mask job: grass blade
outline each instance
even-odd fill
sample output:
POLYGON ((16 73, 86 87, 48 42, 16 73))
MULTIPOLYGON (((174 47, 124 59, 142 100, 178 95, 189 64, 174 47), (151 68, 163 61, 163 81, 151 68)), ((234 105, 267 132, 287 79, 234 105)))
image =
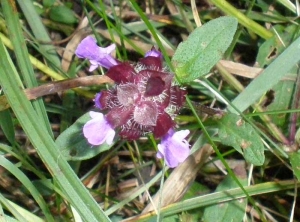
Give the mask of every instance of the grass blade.
MULTIPOLYGON (((299 55, 300 53, 300 36, 281 54, 269 66, 245 88, 245 90, 238 95, 231 103, 241 112, 245 111, 248 107, 252 105, 256 102, 269 90, 285 76, 300 59, 299 55)), ((234 112, 232 108, 230 109, 234 112)))
POLYGON ((62 158, 60 154, 59 149, 47 132, 45 127, 36 121, 36 115, 33 108, 23 92, 16 83, 16 71, 8 54, 2 42, 0 42, 0 51, 1 55, 0 62, 0 66, 4 68, 0 70, 0 84, 4 87, 4 92, 14 112, 26 134, 33 145, 53 176, 56 180, 68 198, 68 200, 78 211, 85 221, 93 222, 104 221, 110 221, 104 213, 99 207, 98 205, 85 188, 65 159, 62 158))
MULTIPOLYGON (((13 2, 6 0, 2 1, 3 12, 6 19, 7 25, 13 45, 20 71, 22 70, 23 77, 27 87, 34 87, 38 85, 33 68, 31 64, 29 59, 29 55, 27 50, 25 40, 21 28, 18 17, 17 10, 13 2)), ((53 137, 53 135, 44 104, 43 100, 39 99, 32 102, 35 109, 37 113, 37 117, 40 123, 41 124, 45 125, 47 129, 49 134, 53 137)))

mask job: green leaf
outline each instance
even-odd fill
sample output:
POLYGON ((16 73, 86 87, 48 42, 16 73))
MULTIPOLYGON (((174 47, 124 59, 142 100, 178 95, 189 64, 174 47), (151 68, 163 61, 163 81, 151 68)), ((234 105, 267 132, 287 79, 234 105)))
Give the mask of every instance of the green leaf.
POLYGON ((108 150, 111 146, 106 144, 103 144, 99 146, 93 146, 88 143, 82 132, 83 125, 90 119, 89 113, 87 113, 82 116, 72 125, 59 136, 55 141, 58 147, 60 147, 61 152, 62 156, 69 161, 70 160, 80 160, 89 159, 95 156, 101 152, 108 150))
MULTIPOLYGON (((285 50, 286 46, 292 42, 295 37, 299 36, 298 29, 296 25, 293 24, 287 27, 280 25, 276 25, 274 28, 278 34, 278 36, 274 36, 266 41, 260 46, 256 61, 257 61, 261 68, 263 68, 268 65, 273 61, 285 50), (280 36, 280 38, 277 37, 280 36)), ((289 108, 294 91, 295 82, 290 80, 296 78, 299 66, 295 65, 289 72, 288 76, 280 81, 272 87, 272 99, 270 104, 266 106, 266 111, 286 110, 289 108)), ((283 126, 287 124, 286 118, 287 114, 285 113, 280 113, 276 115, 269 115, 273 123, 278 126, 283 126)))
MULTIPOLYGON (((165 216, 174 215, 175 213, 179 213, 185 211, 202 207, 210 206, 210 205, 233 200, 234 199, 238 199, 247 197, 244 191, 240 188, 235 188, 233 189, 229 189, 225 191, 216 192, 204 195, 200 195, 180 202, 171 204, 167 207, 161 209, 160 213, 165 216)), ((294 189, 295 187, 300 185, 300 182, 295 183, 295 180, 284 180, 286 181, 281 181, 261 183, 256 185, 246 186, 244 187, 249 196, 261 195, 262 194, 277 192, 290 189, 294 189)), ((149 222, 152 218, 158 216, 155 214, 150 214, 147 217, 139 218, 138 222, 149 222)))
POLYGON ((294 174, 297 178, 299 182, 300 180, 300 153, 298 152, 294 152, 296 153, 292 153, 290 156, 290 162, 292 166, 294 173, 294 174))
POLYGON ((208 73, 213 66, 222 58, 223 54, 229 46, 232 41, 235 32, 237 28, 237 20, 232 17, 219 17, 221 18, 215 19, 196 29, 191 33, 187 40, 179 45, 172 59, 172 62, 175 68, 175 72, 178 80, 180 83, 184 83, 189 82, 204 75, 208 73))
POLYGON ((53 6, 56 0, 43 0, 43 3, 44 7, 48 7, 47 8, 52 6, 52 4, 53 6))
POLYGON ((14 144, 15 140, 15 135, 13 122, 12 117, 10 111, 11 110, 5 110, 0 112, 0 127, 2 130, 5 136, 11 144, 14 144))
POLYGON ((259 136, 253 127, 249 124, 242 120, 240 116, 230 113, 223 117, 218 121, 219 129, 219 137, 222 143, 226 145, 231 146, 237 150, 237 151, 243 155, 246 160, 254 165, 258 166, 263 164, 265 159, 264 154, 264 147, 262 142, 259 136))
MULTIPOLYGON (((14 51, 18 65, 19 70, 22 70, 21 74, 25 84, 24 84, 27 88, 34 87, 38 86, 38 84, 34 70, 29 58, 29 54, 26 45, 25 37, 24 37, 22 29, 20 25, 19 18, 18 14, 13 5, 12 5, 6 1, 2 1, 3 12, 7 25, 14 50, 14 51)), ((32 101, 32 103, 36 111, 36 120, 40 122, 40 124, 46 126, 49 134, 53 137, 53 133, 49 121, 43 101, 40 97, 38 100, 32 101)), ((21 86, 23 84, 20 82, 21 86)), ((17 78, 20 79, 22 78, 17 78)))
MULTIPOLYGON (((228 202, 220 203, 216 205, 213 205, 205 208, 204 215, 204 221, 225 222, 225 221, 238 222, 243 221, 244 216, 247 203, 246 199, 240 199, 231 201, 228 202)), ((225 191, 233 188, 237 188, 238 186, 231 176, 228 175, 219 185, 216 190, 217 191, 225 191)), ((242 185, 246 186, 247 185, 247 181, 246 170, 241 166, 239 166, 234 169, 235 173, 242 185)))
POLYGON ((7 159, 2 155, 0 155, 0 165, 3 167, 17 178, 27 189, 39 205, 41 208, 47 219, 47 221, 55 221, 49 210, 48 206, 44 200, 41 195, 33 184, 31 180, 14 164, 7 159))
MULTIPOLYGON (((287 80, 283 80, 278 83, 272 88, 272 92, 274 92, 274 98, 270 105, 268 105, 266 111, 287 110, 289 109, 293 95, 295 83, 293 81, 287 80)), ((275 125, 280 126, 282 126, 290 124, 286 120, 287 113, 283 112, 275 115, 270 115, 270 117, 275 125)))
POLYGON ((11 107, 32 145, 36 148, 37 152, 53 176, 58 185, 62 190, 66 196, 68 202, 78 210, 84 221, 109 221, 109 219, 84 186, 64 158, 60 158, 61 155, 57 146, 47 131, 45 125, 41 124, 37 120, 35 111, 28 100, 25 94, 19 87, 16 69, 13 64, 11 59, 1 40, 0 43, 0 68, 0 83, 11 107))
MULTIPOLYGON (((247 108, 255 103, 269 90, 276 84, 285 76, 287 75, 290 70, 294 67, 300 59, 299 55, 300 53, 300 37, 299 37, 288 47, 258 76, 232 101, 233 106, 234 106, 241 112, 245 111, 247 108)), ((236 110, 231 107, 228 107, 229 111, 236 112, 236 110)))
POLYGON ((75 16, 74 12, 70 9, 64 6, 55 6, 51 8, 49 14, 51 20, 62 23, 67 24, 72 24, 77 22, 77 18, 75 16))
POLYGON ((48 61, 49 61, 50 65, 56 68, 61 67, 61 62, 59 57, 56 51, 56 47, 51 44, 41 44, 39 43, 44 43, 51 42, 52 40, 49 35, 47 30, 44 25, 34 6, 34 2, 32 1, 17 0, 19 6, 22 11, 22 15, 24 15, 32 31, 34 36, 38 41, 34 42, 38 47, 39 50, 48 61))

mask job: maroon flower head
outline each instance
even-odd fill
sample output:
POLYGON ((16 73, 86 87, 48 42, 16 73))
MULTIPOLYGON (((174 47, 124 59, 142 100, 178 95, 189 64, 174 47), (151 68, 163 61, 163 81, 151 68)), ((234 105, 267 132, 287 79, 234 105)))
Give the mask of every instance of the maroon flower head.
POLYGON ((108 69, 107 76, 114 80, 116 84, 112 89, 102 91, 96 95, 94 101, 96 107, 104 111, 105 116, 100 112, 89 112, 91 118, 83 127, 83 134, 91 145, 102 145, 104 142, 111 146, 117 130, 122 138, 133 140, 148 133, 153 133, 155 137, 162 139, 158 146, 157 158, 165 158, 166 165, 172 168, 176 167, 186 159, 190 153, 189 144, 185 139, 189 133, 189 130, 174 131, 175 124, 174 119, 185 100, 186 91, 174 83, 174 75, 163 68, 162 61, 162 54, 154 48, 147 52, 144 58, 140 59, 136 66, 126 62, 121 63, 110 55, 115 48, 114 44, 106 48, 98 47, 94 38, 90 37, 85 37, 76 49, 76 55, 80 58, 84 58, 89 60, 91 64, 90 71, 102 66, 108 69))
POLYGON ((107 75, 116 82, 114 89, 103 91, 95 97, 95 101, 96 107, 107 111, 106 119, 114 129, 120 129, 119 135, 124 138, 132 140, 136 139, 148 133, 153 132, 155 137, 163 137, 175 124, 173 120, 184 102, 186 92, 178 86, 174 84, 174 75, 162 68, 162 61, 161 56, 152 56, 150 52, 150 55, 140 60, 135 66, 125 62, 115 65, 108 70, 107 75))

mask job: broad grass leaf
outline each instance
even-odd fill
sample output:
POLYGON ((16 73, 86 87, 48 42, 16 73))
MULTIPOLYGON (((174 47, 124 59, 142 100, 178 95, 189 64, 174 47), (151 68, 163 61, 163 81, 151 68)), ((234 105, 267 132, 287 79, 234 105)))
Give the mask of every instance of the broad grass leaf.
MULTIPOLYGON (((284 77, 286 77, 290 70, 299 62, 300 58, 299 56, 300 52, 300 37, 299 37, 289 45, 270 65, 259 75, 239 94, 232 102, 233 107, 235 107, 241 112, 245 111, 247 108, 255 103, 269 90, 276 84, 284 77)), ((231 107, 227 108, 232 112, 238 113, 237 111, 231 107)))
MULTIPOLYGON (((243 216, 244 218, 247 203, 247 199, 237 199, 239 200, 234 200, 210 206, 205 208, 204 215, 204 221, 222 222, 229 221, 234 222, 238 222, 243 221, 243 216)), ((233 188, 237 188, 238 186, 237 184, 229 174, 219 185, 216 190, 217 191, 225 191, 233 188)), ((247 184, 247 180, 246 171, 244 167, 243 166, 239 166, 234 169, 235 173, 242 185, 246 186, 247 184)))
MULTIPOLYGON (((278 34, 278 36, 276 35, 264 42, 259 48, 259 49, 256 61, 262 69, 272 62, 285 50, 286 46, 291 44, 295 37, 299 36, 298 26, 293 24, 287 27, 282 25, 276 25, 274 28, 278 34), (280 39, 277 37, 280 36, 280 39)), ((287 110, 291 104, 291 100, 293 95, 295 82, 291 80, 296 78, 299 66, 295 65, 289 72, 286 76, 286 78, 280 80, 277 84, 272 87, 271 91, 267 94, 270 95, 268 101, 270 101, 266 107, 266 111, 287 110)), ((285 113, 280 113, 276 115, 269 115, 273 123, 278 126, 283 126, 287 124, 286 118, 287 114, 285 113)))
POLYGON ((258 166, 263 164, 265 159, 264 152, 264 147, 262 142, 259 136, 253 127, 249 124, 243 121, 241 117, 233 113, 229 113, 223 117, 218 121, 219 129, 219 137, 222 143, 226 145, 231 146, 237 150, 237 151, 243 155, 247 162, 251 163, 258 166))
POLYGON ((294 174, 297 178, 299 182, 300 180, 300 153, 298 152, 294 152, 296 153, 292 153, 290 156, 290 162, 292 166, 294 173, 294 174))
MULTIPOLYGON (((288 110, 290 106, 294 91, 295 83, 289 79, 285 80, 283 80, 279 82, 274 86, 270 92, 271 97, 270 99, 272 100, 270 104, 266 106, 266 111, 267 111, 288 110)), ((270 115, 270 117, 275 125, 281 127, 286 126, 290 123, 287 120, 287 116, 288 114, 284 112, 274 115, 270 115)), ((290 71, 292 77, 292 70, 291 72, 290 71)), ((295 70, 294 67, 293 70, 295 70)))
POLYGON ((82 116, 72 125, 67 129, 57 138, 55 142, 60 149, 62 156, 68 160, 68 161, 73 160, 82 160, 89 159, 95 156, 101 152, 108 150, 111 146, 110 146, 105 143, 99 146, 93 146, 87 142, 86 138, 84 137, 82 132, 83 126, 90 118, 89 113, 87 113, 82 116))
POLYGON ((189 35, 188 39, 180 44, 179 45, 172 59, 172 64, 174 65, 177 78, 180 83, 187 83, 208 73, 213 66, 222 58, 223 54, 229 46, 232 41, 235 32, 237 28, 237 20, 232 17, 225 16, 215 19, 196 29, 189 35))

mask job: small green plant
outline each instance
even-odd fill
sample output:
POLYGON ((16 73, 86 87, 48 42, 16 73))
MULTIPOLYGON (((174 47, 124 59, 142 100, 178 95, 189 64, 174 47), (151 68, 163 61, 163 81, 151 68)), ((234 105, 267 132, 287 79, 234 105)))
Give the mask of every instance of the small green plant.
POLYGON ((0 164, 5 172, 1 177, 0 210, 5 220, 32 221, 256 221, 296 220, 297 204, 297 187, 300 179, 299 128, 299 86, 298 63, 300 59, 300 35, 296 6, 286 0, 271 6, 261 1, 238 1, 239 10, 225 1, 211 0, 212 7, 203 3, 188 5, 184 3, 153 1, 158 5, 133 1, 76 1, 16 1, 1 0, 0 63, 0 82, 2 89, 0 99, 0 126, 2 130, 0 145, 0 164))

